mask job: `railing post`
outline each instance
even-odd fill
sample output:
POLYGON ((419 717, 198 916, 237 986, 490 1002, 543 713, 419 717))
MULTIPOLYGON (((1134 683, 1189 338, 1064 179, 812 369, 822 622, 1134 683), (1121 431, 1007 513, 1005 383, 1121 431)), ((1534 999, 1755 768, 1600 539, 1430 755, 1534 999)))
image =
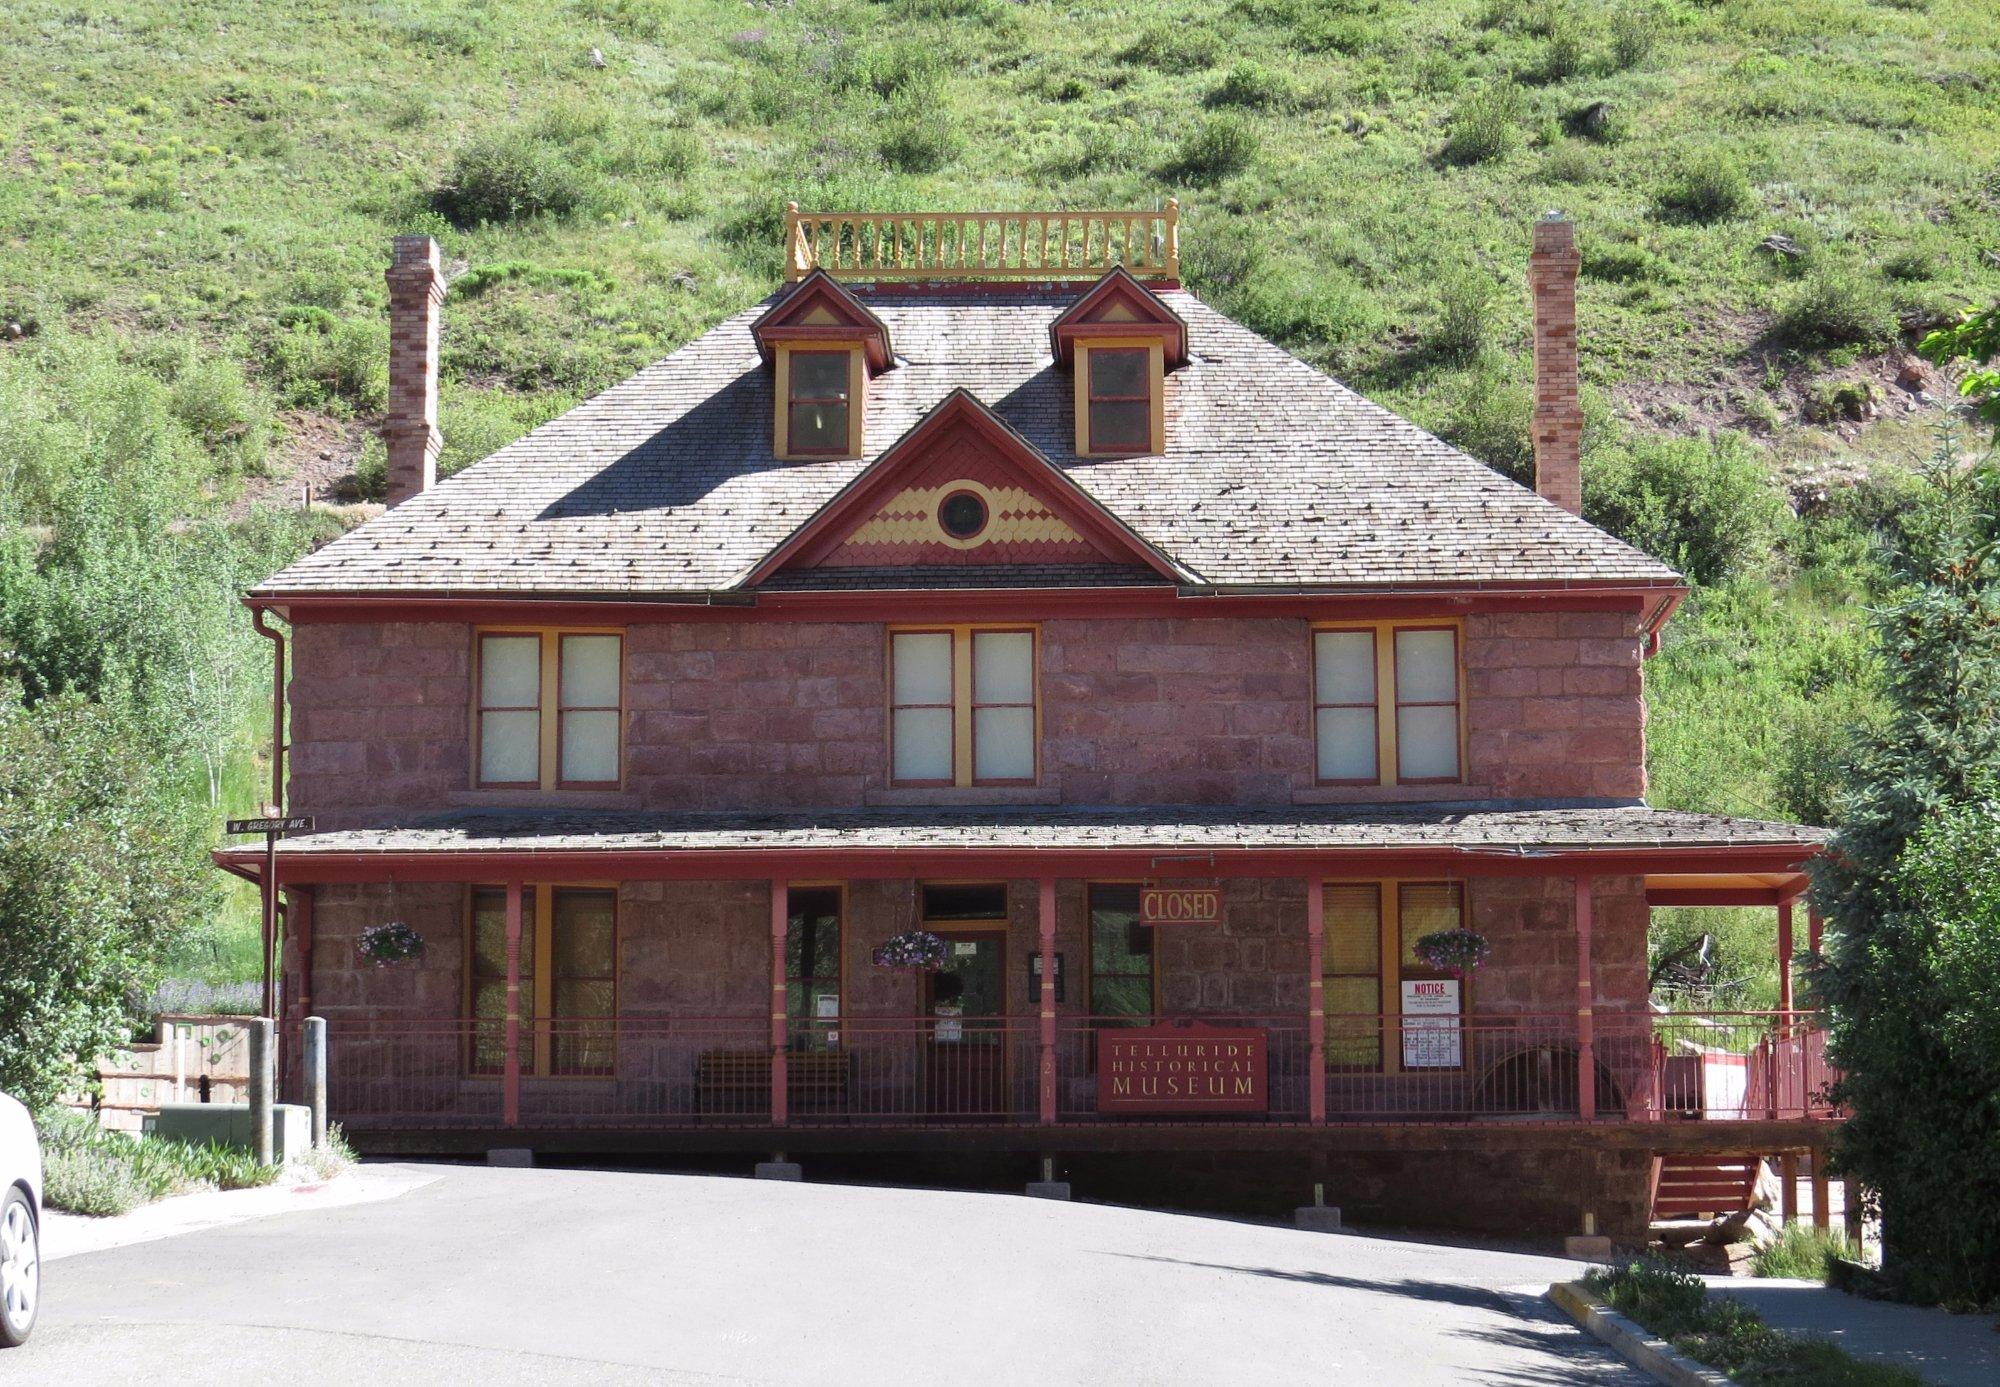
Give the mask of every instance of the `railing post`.
POLYGON ((788 1033, 786 963, 789 905, 788 885, 783 879, 772 879, 770 886, 771 913, 770 924, 771 943, 770 1070, 770 1119, 773 1126, 785 1126, 788 1121, 788 1033))
POLYGON ((1596 1120, 1595 1061, 1591 935, 1592 928, 1591 878, 1579 875, 1574 880, 1574 917, 1577 953, 1577 1015, 1579 1114, 1581 1121, 1590 1122, 1596 1120))
POLYGON ((270 1166, 274 1160, 273 1106, 274 1066, 274 1031, 272 1019, 263 1015, 250 1021, 248 1036, 248 1102, 253 1150, 258 1166, 270 1166))
POLYGON ((1056 883, 1052 877, 1039 880, 1038 916, 1041 956, 1041 972, 1039 984, 1039 1063, 1038 1070, 1039 1120, 1044 1125, 1055 1124, 1058 1113, 1058 1095, 1056 1054, 1057 1020, 1055 992, 1056 960, 1056 883))
POLYGON ((325 1018, 310 1016, 303 1021, 303 1066, 305 1095, 311 1118, 311 1139, 314 1150, 323 1148, 326 1144, 328 1116, 327 1089, 327 1036, 325 1018))
POLYGON ((1778 904, 1777 949, 1778 953, 1779 1009, 1788 1018, 1794 1007, 1793 955, 1794 951, 1792 903, 1788 900, 1778 904))
POLYGON ((1179 228, 1179 203, 1177 198, 1169 198, 1166 203, 1164 260, 1165 277, 1178 282, 1180 275, 1179 228))
POLYGON ((1320 1125, 1326 1121, 1326 1079, 1324 980, 1324 897, 1322 880, 1314 876, 1306 881, 1306 915, 1308 950, 1308 1121, 1320 1125))
POLYGON ((505 933, 506 981, 503 1051, 503 1125, 514 1128, 520 1124, 521 1065, 520 1060, 520 957, 522 937, 523 882, 509 881, 506 888, 505 933))

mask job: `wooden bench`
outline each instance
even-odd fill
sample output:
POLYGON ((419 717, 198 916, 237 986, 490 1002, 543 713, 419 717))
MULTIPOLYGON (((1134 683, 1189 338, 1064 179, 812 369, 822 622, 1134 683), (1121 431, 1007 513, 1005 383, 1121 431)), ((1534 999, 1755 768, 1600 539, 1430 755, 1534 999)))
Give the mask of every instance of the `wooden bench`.
MULTIPOLYGON (((772 1055, 768 1050, 713 1050, 699 1053, 696 1066, 695 1095, 697 1112, 750 1113, 768 1110, 771 1085, 772 1055)), ((787 1051, 787 1103, 820 1108, 842 1104, 847 1096, 850 1069, 848 1056, 839 1050, 787 1051)))

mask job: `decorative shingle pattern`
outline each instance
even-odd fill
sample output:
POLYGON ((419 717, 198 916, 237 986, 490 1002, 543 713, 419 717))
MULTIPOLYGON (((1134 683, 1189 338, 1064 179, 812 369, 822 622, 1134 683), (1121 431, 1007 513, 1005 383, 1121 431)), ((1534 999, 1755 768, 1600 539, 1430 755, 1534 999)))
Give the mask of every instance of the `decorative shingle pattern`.
POLYGON ((912 809, 724 814, 599 811, 464 811, 420 818, 405 827, 321 833, 282 840, 280 854, 363 852, 742 850, 796 848, 1164 849, 1178 852, 1262 848, 1445 848, 1477 853, 1530 853, 1600 848, 1798 847, 1803 854, 1816 850, 1826 837, 1820 829, 1627 804, 1523 808, 1517 801, 1399 807, 1258 809, 1235 807, 1102 807, 1055 809, 912 809))
POLYGON ((1050 359, 1046 332, 1074 289, 970 293, 880 292, 865 295, 891 329, 902 360, 871 383, 863 461, 780 462, 771 455, 772 387, 749 328, 764 306, 743 313, 486 459, 297 562, 256 589, 259 596, 336 592, 633 595, 727 590, 956 387, 966 387, 1136 532, 1212 585, 1377 588, 1410 585, 1677 581, 1670 569, 1554 506, 1315 370, 1178 290, 1162 295, 1190 324, 1190 362, 1167 377, 1167 454, 1124 459, 1083 459, 1073 453, 1072 382, 1050 359))

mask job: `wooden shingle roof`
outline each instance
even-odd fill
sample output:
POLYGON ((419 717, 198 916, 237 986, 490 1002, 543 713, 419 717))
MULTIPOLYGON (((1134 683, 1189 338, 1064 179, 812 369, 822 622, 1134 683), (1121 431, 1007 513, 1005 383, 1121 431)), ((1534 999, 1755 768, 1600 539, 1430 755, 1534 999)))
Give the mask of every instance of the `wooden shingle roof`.
POLYGON ((1188 324, 1190 361, 1166 377, 1167 453, 1093 460, 1075 455, 1071 379, 1050 357, 1048 328, 1080 292, 1074 287, 858 291, 891 331, 900 359, 870 384, 865 457, 851 461, 782 462, 772 457, 772 381, 750 329, 770 302, 742 313, 509 446, 298 561, 254 590, 259 599, 314 594, 641 596, 727 591, 954 389, 968 390, 1125 525, 1206 586, 1344 589, 1569 583, 1678 584, 1670 568, 1585 523, 1307 365, 1178 289, 1160 296, 1188 324))

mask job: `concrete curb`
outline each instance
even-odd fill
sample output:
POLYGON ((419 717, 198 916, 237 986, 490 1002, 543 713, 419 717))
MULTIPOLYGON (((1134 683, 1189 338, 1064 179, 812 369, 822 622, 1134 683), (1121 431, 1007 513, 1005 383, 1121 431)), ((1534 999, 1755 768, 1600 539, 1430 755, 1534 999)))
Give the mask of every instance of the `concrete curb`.
POLYGON ((1670 1387, 1736 1387, 1734 1380, 1683 1355, 1627 1317, 1597 1300, 1580 1281, 1550 1285, 1547 1297, 1585 1330, 1606 1344, 1630 1364, 1670 1387))

